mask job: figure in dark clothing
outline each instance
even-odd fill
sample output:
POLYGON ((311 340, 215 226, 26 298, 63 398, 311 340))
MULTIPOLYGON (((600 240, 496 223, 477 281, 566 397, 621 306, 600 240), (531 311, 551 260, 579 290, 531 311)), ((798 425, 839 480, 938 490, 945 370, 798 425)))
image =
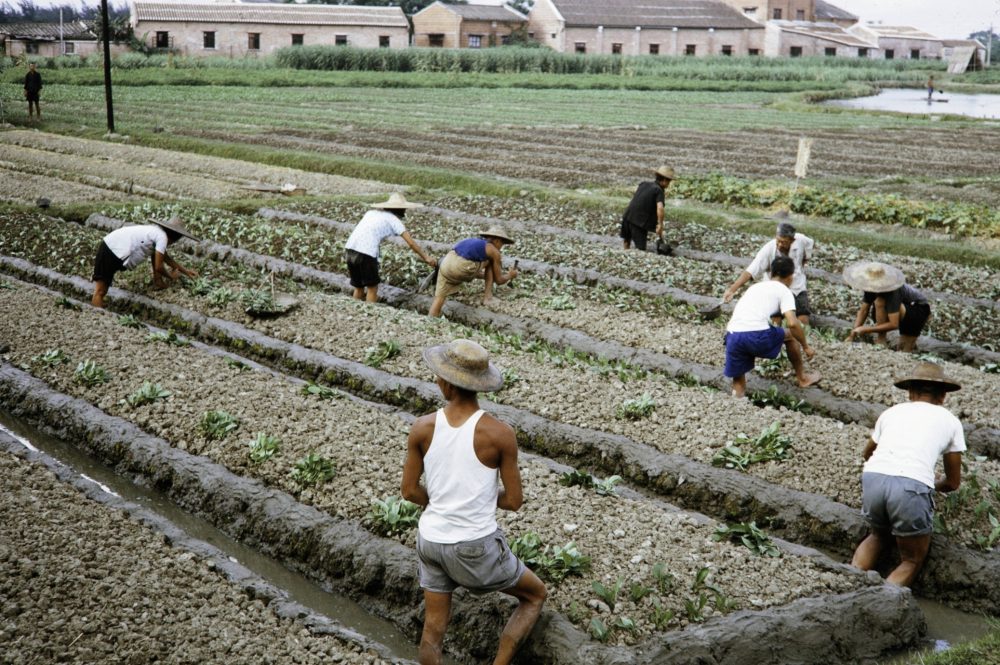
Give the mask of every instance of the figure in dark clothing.
POLYGON ((25 76, 24 85, 24 94, 28 104, 29 120, 34 113, 40 121, 41 116, 39 103, 40 93, 42 86, 42 80, 40 75, 36 70, 36 63, 29 63, 29 70, 25 76))
POLYGON ((655 173, 655 181, 640 183, 625 212, 622 219, 620 235, 623 240, 624 249, 629 249, 634 241, 636 249, 645 251, 647 247, 647 233, 653 230, 662 240, 663 232, 665 191, 675 176, 674 168, 662 165, 655 173))

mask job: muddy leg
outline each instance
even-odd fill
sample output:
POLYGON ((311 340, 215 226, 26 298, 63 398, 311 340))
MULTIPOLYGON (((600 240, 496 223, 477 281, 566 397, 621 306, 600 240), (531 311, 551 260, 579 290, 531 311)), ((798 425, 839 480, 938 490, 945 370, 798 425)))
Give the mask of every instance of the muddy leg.
POLYGON ((429 311, 429 316, 434 317, 439 317, 446 299, 443 297, 435 296, 429 311))
POLYGON ((886 534, 880 534, 876 531, 873 531, 859 544, 852 558, 851 565, 866 571, 874 569, 877 564, 880 555, 886 541, 889 536, 886 534))
POLYGON ((419 652, 419 659, 420 665, 438 665, 442 660, 442 647, 444 635, 450 618, 450 613, 452 594, 433 592, 424 590, 425 604, 425 617, 419 652))
POLYGON ((104 306, 104 299, 107 294, 109 287, 108 283, 98 279, 95 283, 95 287, 91 303, 94 307, 103 308, 104 306))
POLYGON ((928 552, 931 539, 930 534, 918 536, 906 537, 896 537, 896 542, 900 552, 901 562, 887 577, 887 582, 900 586, 909 587, 921 569, 928 552))
POLYGON ((539 578, 528 569, 515 586, 502 592, 518 599, 519 605, 509 619, 501 635, 498 651, 494 661, 494 665, 508 665, 512 660, 518 648, 531 631, 539 616, 543 605, 547 597, 547 589, 539 578))

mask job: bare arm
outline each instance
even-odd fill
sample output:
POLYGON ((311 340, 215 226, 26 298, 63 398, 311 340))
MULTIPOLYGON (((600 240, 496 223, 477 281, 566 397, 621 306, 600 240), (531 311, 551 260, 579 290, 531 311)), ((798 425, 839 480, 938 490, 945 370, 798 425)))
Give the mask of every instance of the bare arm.
POLYGON ((434 258, 429 256, 412 237, 408 231, 404 231, 401 235, 403 239, 411 249, 413 251, 427 264, 433 267, 437 267, 437 260, 434 258))
POLYGON ((863 334, 889 332, 898 329, 899 325, 900 316, 899 312, 887 314, 887 322, 871 326, 867 326, 859 325, 852 330, 852 335, 857 334, 863 334))
POLYGON ((401 483, 401 493, 403 498, 425 508, 430 501, 425 487, 419 482, 423 471, 424 446, 433 435, 433 414, 419 418, 412 426, 407 440, 407 453, 405 458, 401 483))
POLYGON ((733 284, 728 288, 726 290, 723 297, 723 302, 730 302, 735 295, 741 290, 744 285, 752 279, 752 275, 744 269, 740 274, 733 284))
POLYGON ((870 438, 864 449, 863 454, 863 460, 866 461, 871 457, 877 447, 877 445, 874 440, 870 438))
POLYGON ((657 221, 656 234, 662 238, 663 233, 665 214, 664 208, 664 204, 661 202, 657 202, 657 206, 656 211, 657 221))
POLYGON ((947 493, 957 490, 961 484, 961 453, 958 452, 944 453, 943 459, 945 475, 936 477, 935 488, 936 491, 947 493))
POLYGON ((853 341, 856 334, 862 334, 857 332, 862 328, 870 310, 870 303, 863 302, 857 313, 852 331, 847 336, 846 341, 853 341))
POLYGON ((808 343, 803 326, 796 316, 795 310, 788 310, 783 315, 786 323, 786 327, 794 339, 801 344, 803 351, 810 360, 816 353, 808 343))
POLYGON ((489 262, 485 270, 484 278, 485 280, 484 302, 489 301, 492 297, 492 284, 502 285, 510 281, 518 274, 516 269, 512 269, 505 274, 502 272, 501 259, 501 253, 492 244, 487 244, 486 250, 489 262))
POLYGON ((505 430, 497 444, 500 451, 499 471, 502 488, 498 495, 497 506, 502 509, 516 511, 523 505, 523 493, 522 482, 518 466, 518 452, 515 434, 509 426, 504 425, 505 430))

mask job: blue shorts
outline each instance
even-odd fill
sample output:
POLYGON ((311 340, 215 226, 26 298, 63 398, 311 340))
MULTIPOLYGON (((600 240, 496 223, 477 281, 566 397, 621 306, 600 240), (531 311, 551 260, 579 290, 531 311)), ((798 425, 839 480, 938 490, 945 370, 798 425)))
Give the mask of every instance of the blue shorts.
POLYGON ((894 476, 871 472, 864 472, 862 476, 863 495, 862 514, 874 530, 883 532, 890 531, 894 536, 907 537, 926 535, 933 533, 933 489, 921 482, 906 477, 894 476))
POLYGON ((726 347, 726 355, 724 375, 729 378, 739 378, 754 368, 756 358, 777 358, 785 341, 785 328, 771 326, 764 330, 744 332, 727 332, 725 337, 726 347))

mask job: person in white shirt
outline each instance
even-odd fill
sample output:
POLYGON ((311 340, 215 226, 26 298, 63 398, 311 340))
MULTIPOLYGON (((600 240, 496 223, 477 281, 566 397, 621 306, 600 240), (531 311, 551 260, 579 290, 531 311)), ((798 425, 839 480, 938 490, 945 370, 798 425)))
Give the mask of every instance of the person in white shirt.
POLYGON ((377 302, 378 298, 380 246, 383 239, 395 235, 401 236, 410 248, 421 257, 423 261, 432 267, 437 267, 437 261, 428 255, 413 239, 401 221, 405 216, 406 210, 424 207, 420 204, 409 202, 401 193, 392 193, 387 201, 373 204, 374 210, 368 211, 354 229, 349 237, 345 246, 346 260, 354 299, 377 302))
POLYGON ((197 275, 196 271, 184 267, 167 254, 167 247, 183 237, 194 239, 178 216, 174 216, 166 221, 156 221, 152 224, 125 226, 109 233, 102 239, 97 252, 92 280, 96 283, 92 299, 92 306, 104 308, 104 300, 117 272, 133 269, 149 257, 151 261, 153 285, 156 289, 165 288, 167 279, 172 280, 183 274, 191 278, 197 275))
POLYGON ((782 221, 777 226, 776 237, 767 243, 760 249, 751 263, 725 292, 723 298, 724 302, 730 302, 743 286, 752 279, 759 281, 769 272, 773 260, 779 256, 786 256, 792 259, 795 269, 790 287, 795 299, 795 306, 797 317, 803 325, 808 325, 812 312, 808 296, 805 269, 806 262, 811 258, 814 247, 814 241, 806 235, 797 232, 792 224, 782 221))
POLYGON ((518 599, 518 605, 502 632, 494 665, 508 665, 538 619, 548 591, 542 581, 512 553, 495 517, 498 508, 517 512, 524 500, 517 458, 518 448, 513 428, 480 410, 476 393, 499 390, 503 384, 502 374, 489 360, 489 353, 471 340, 458 339, 448 343, 424 349, 423 359, 435 374, 446 405, 438 411, 418 418, 410 429, 401 485, 402 496, 424 508, 418 524, 417 548, 420 584, 424 591, 425 617, 418 658, 422 665, 439 664, 442 659, 442 644, 449 620, 453 590, 461 586, 476 594, 499 591, 518 599))
POLYGON ((754 367, 756 358, 777 358, 783 345, 794 369, 799 387, 809 387, 821 380, 819 373, 805 372, 803 356, 811 360, 815 353, 808 343, 803 326, 796 315, 794 297, 789 288, 795 268, 793 261, 789 257, 779 256, 770 265, 771 280, 752 285, 737 303, 728 324, 725 338, 726 352, 724 375, 732 380, 732 394, 736 397, 744 397, 746 389, 746 373, 754 367), (787 328, 776 327, 770 323, 774 312, 779 312, 785 320, 787 328))
POLYGON ((871 533, 857 546, 851 565, 866 570, 874 569, 884 548, 894 541, 900 553, 900 563, 886 578, 889 583, 909 587, 922 567, 927 555, 933 530, 933 492, 955 492, 961 485, 961 453, 966 450, 962 423, 943 404, 947 393, 961 389, 959 384, 945 376, 941 366, 922 361, 908 377, 896 380, 894 386, 909 391, 909 401, 889 408, 882 413, 864 450, 862 512, 871 527, 871 533), (942 457, 944 474, 935 474, 936 461, 942 457))

